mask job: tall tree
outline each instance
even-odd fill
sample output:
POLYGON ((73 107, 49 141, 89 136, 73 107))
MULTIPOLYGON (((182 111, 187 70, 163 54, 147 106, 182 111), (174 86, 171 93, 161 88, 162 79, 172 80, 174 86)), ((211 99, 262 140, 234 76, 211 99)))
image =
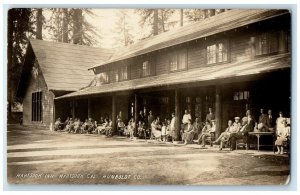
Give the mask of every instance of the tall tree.
POLYGON ((74 44, 78 44, 82 45, 83 41, 83 26, 82 28, 83 22, 82 9, 73 9, 73 13, 72 17, 73 23, 73 38, 72 36, 73 42, 74 44))
MULTIPOLYGON (((169 30, 170 26, 174 25, 174 21, 169 21, 170 17, 171 17, 175 10, 173 9, 138 9, 137 12, 141 17, 140 24, 142 27, 146 25, 148 25, 152 27, 152 30, 145 38, 155 35, 154 36, 160 33, 165 32, 169 30)), ((178 22, 177 20, 175 23, 178 22)))
POLYGON ((51 12, 51 16, 48 23, 47 28, 49 31, 50 36, 51 34, 51 39, 58 42, 71 42, 75 44, 88 45, 93 45, 97 44, 97 39, 94 37, 102 37, 95 32, 95 27, 89 23, 86 19, 87 14, 93 18, 93 12, 89 9, 74 9, 76 8, 70 9, 55 8, 50 10, 51 12))
POLYGON ((44 19, 43 15, 42 11, 43 13, 42 9, 37 9, 36 20, 36 39, 40 39, 41 40, 43 39, 42 36, 43 23, 44 19))
POLYGON ((11 117, 11 110, 12 104, 15 100, 18 78, 19 78, 24 58, 25 49, 28 41, 27 36, 29 33, 33 33, 33 25, 30 20, 31 14, 31 9, 16 8, 8 10, 8 23, 7 46, 7 64, 8 70, 7 74, 8 78, 8 92, 7 96, 8 106, 8 119, 12 118, 11 117))
POLYGON ((117 44, 120 44, 124 46, 127 46, 133 43, 133 36, 130 32, 131 27, 128 22, 129 20, 128 10, 122 9, 117 13, 118 19, 115 24, 115 31, 118 35, 119 36, 115 37, 117 44))
POLYGON ((63 17, 62 32, 62 42, 67 43, 69 42, 69 29, 70 17, 69 10, 67 9, 63 9, 63 17))
POLYGON ((180 26, 183 26, 183 17, 184 13, 183 15, 183 9, 180 9, 180 26))

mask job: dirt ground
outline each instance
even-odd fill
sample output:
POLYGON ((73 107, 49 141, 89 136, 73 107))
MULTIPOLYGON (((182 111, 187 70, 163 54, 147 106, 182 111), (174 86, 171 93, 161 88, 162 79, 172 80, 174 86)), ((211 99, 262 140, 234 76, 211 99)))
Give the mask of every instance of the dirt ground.
POLYGON ((290 161, 288 155, 276 155, 271 151, 240 150, 234 151, 224 150, 219 152, 217 147, 206 146, 205 150, 194 144, 189 145, 160 143, 152 141, 138 140, 132 141, 127 138, 118 137, 108 138, 104 136, 81 134, 69 134, 65 132, 54 132, 47 130, 25 127, 17 125, 8 125, 7 136, 7 178, 9 183, 18 184, 131 184, 135 185, 170 184, 195 185, 254 185, 259 184, 272 185, 285 184, 289 181, 290 167, 290 161))

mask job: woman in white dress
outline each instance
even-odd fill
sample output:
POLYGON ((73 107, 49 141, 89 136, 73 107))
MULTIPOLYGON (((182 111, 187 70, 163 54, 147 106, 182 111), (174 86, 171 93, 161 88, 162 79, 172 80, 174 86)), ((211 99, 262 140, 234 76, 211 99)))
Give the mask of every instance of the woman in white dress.
POLYGON ((285 127, 284 122, 284 121, 287 119, 283 117, 283 113, 281 112, 279 112, 279 116, 276 121, 276 130, 278 131, 284 128, 285 127))
POLYGON ((290 127, 287 125, 287 121, 285 120, 283 120, 283 123, 284 127, 282 128, 277 129, 277 138, 275 142, 275 144, 277 147, 277 154, 283 154, 283 146, 284 142, 286 142, 290 136, 290 127))

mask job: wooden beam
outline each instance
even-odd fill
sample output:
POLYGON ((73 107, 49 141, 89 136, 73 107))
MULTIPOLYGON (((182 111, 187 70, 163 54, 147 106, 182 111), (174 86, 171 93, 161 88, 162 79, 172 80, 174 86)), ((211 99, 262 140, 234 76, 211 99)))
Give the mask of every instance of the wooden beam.
POLYGON ((216 128, 216 136, 217 138, 220 134, 221 128, 221 88, 218 84, 216 87, 215 108, 215 112, 216 128))
POLYGON ((176 141, 180 141, 181 137, 180 134, 181 124, 180 120, 181 116, 181 112, 180 99, 180 93, 179 89, 175 89, 175 135, 176 135, 175 139, 176 141))
POLYGON ((112 117, 111 115, 112 123, 112 131, 114 135, 115 133, 117 128, 116 127, 116 114, 117 116, 116 111, 116 95, 114 94, 112 94, 112 117))

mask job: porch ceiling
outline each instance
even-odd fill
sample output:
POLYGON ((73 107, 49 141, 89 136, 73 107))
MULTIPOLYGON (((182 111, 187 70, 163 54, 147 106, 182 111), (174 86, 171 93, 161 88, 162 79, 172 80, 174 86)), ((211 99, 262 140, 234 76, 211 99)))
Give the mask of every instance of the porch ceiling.
POLYGON ((253 75, 270 72, 281 69, 290 68, 291 66, 291 56, 290 52, 285 54, 282 54, 258 58, 254 60, 241 61, 232 63, 220 64, 194 69, 186 70, 188 71, 177 72, 149 77, 107 84, 104 84, 100 86, 93 86, 56 98, 57 99, 69 98, 79 96, 85 96, 90 95, 107 93, 130 90, 140 89, 152 87, 158 87, 197 82, 205 82, 213 80, 220 79, 231 78, 241 76, 253 75))

